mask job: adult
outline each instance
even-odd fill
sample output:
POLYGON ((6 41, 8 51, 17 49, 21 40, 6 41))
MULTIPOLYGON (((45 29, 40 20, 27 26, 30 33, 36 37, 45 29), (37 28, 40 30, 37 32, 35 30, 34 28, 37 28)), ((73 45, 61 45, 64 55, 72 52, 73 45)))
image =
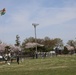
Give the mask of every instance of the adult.
POLYGON ((19 65, 19 55, 17 55, 17 62, 19 65))

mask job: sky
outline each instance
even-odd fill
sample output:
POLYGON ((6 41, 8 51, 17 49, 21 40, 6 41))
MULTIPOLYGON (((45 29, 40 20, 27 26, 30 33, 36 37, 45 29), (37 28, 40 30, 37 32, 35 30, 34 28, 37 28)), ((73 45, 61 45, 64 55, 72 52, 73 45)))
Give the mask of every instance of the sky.
POLYGON ((68 40, 76 40, 75 37, 76 39, 76 0, 0 0, 0 9, 1 11, 4 7, 6 10, 6 11, 5 15, 1 16, 0 17, 0 40, 3 42, 10 44, 15 44, 16 36, 17 35, 21 36, 20 37, 21 44, 24 40, 25 39, 30 37, 34 37, 35 36, 34 31, 34 26, 33 28, 32 23, 40 24, 36 27, 36 30, 37 38, 43 38, 47 36, 52 39, 55 38, 61 38, 63 40, 64 44, 66 44, 68 40))

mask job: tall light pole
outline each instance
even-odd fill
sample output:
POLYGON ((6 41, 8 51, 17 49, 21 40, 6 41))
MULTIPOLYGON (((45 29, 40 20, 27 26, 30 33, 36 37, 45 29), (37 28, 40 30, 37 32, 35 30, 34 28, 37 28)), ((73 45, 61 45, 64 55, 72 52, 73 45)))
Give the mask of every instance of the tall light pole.
MULTIPOLYGON (((35 36, 35 43, 37 43, 36 30, 36 26, 40 25, 39 24, 33 23, 31 24, 34 26, 35 36)), ((37 44, 36 45, 36 60, 38 57, 37 48, 37 44)))

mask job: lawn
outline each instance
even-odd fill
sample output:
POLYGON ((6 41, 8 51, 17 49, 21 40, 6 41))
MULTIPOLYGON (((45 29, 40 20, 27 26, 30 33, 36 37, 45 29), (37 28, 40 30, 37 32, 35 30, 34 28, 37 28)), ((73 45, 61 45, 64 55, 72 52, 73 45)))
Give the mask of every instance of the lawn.
POLYGON ((24 62, 20 62, 19 66, 16 62, 15 62, 10 65, 6 64, 1 64, 0 62, 0 75, 76 75, 76 55, 71 55, 73 56, 69 55, 64 55, 66 56, 63 55, 61 56, 54 57, 39 59, 41 58, 37 59, 25 59, 24 62))

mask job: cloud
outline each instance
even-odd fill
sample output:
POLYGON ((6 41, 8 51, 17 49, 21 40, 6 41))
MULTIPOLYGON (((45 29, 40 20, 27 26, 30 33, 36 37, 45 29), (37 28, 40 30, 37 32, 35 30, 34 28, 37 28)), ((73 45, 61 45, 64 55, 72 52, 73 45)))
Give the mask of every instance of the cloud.
POLYGON ((45 26, 57 24, 57 25, 60 24, 64 23, 65 22, 73 19, 76 18, 76 14, 74 13, 76 13, 76 9, 68 8, 51 8, 47 9, 43 8, 45 9, 40 9, 37 14, 36 18, 32 19, 35 21, 39 23, 43 26, 45 26))

